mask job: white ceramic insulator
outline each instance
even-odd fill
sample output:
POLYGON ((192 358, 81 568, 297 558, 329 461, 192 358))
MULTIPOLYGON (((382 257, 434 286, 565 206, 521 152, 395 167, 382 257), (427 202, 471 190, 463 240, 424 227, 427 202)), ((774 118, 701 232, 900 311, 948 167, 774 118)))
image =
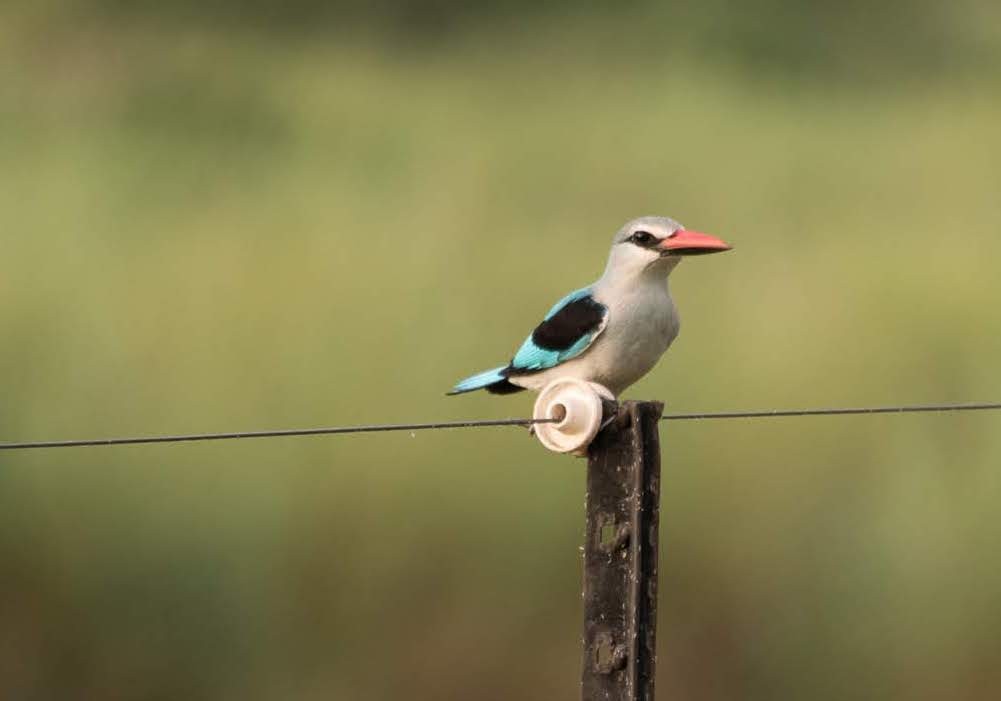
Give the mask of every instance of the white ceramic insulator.
POLYGON ((603 399, 614 400, 614 395, 602 385, 574 378, 561 378, 549 383, 538 395, 533 412, 533 419, 558 419, 558 422, 534 424, 535 433, 543 445, 552 451, 583 456, 602 425, 603 417, 603 399))

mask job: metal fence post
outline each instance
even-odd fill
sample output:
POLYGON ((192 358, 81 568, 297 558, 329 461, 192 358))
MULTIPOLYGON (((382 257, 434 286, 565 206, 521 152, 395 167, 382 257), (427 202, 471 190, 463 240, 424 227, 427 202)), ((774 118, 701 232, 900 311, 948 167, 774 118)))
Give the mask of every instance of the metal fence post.
POLYGON ((664 404, 657 402, 625 402, 619 407, 615 419, 599 434, 589 448, 588 458, 583 593, 585 619, 583 645, 582 700, 587 701, 653 701, 655 672, 660 462, 658 427, 664 404))

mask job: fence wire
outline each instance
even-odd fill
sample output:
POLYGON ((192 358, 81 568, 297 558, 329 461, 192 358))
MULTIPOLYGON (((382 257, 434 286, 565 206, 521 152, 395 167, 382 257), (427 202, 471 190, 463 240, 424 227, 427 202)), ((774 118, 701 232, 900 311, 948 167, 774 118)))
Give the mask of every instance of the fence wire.
MULTIPOLYGON (((0 450, 16 450, 191 442, 261 438, 270 438, 388 432, 414 432, 418 431, 508 426, 528 427, 538 423, 555 423, 556 419, 532 419, 511 418, 501 419, 395 424, 378 424, 313 428, 130 437, 0 443, 0 450)), ((665 421, 780 418, 785 417, 931 413, 1001 410, 1001 403, 969 403, 873 407, 793 409, 775 409, 771 410, 666 414, 661 418, 665 421)))

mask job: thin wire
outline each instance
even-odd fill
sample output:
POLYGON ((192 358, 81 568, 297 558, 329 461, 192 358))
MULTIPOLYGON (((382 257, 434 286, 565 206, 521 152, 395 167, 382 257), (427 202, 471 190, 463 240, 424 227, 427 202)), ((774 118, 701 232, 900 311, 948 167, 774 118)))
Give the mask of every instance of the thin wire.
MULTIPOLYGON (((540 423, 554 423, 555 419, 514 419, 507 419, 399 424, 388 424, 220 433, 51 441, 0 443, 0 450, 11 450, 188 442, 237 439, 305 436, 469 428, 481 427, 518 426, 526 427, 540 423)), ((921 405, 861 408, 834 408, 669 414, 662 417, 664 421, 817 416, 890 414, 1001 410, 1001 403, 977 403, 969 404, 921 405)))
POLYGON ((766 410, 762 411, 673 414, 663 415, 662 420, 691 420, 714 419, 759 418, 849 415, 923 413, 973 411, 1001 409, 1001 403, 970 403, 972 404, 922 405, 858 408, 831 408, 788 410, 766 410))
POLYGON ((446 422, 399 424, 362 425, 350 426, 220 433, 175 435, 96 439, 45 441, 12 443, 0 443, 0 450, 97 446, 205 441, 251 438, 262 438, 345 434, 466 428, 504 426, 527 426, 537 423, 548 423, 556 420, 550 419, 498 419, 496 420, 477 420, 446 422))

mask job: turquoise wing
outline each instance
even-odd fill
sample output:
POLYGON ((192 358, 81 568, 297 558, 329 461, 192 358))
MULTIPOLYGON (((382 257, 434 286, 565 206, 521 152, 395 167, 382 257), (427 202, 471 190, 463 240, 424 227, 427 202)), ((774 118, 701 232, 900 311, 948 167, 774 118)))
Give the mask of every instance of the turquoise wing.
POLYGON ((509 375, 526 374, 549 369, 578 356, 587 349, 604 329, 607 322, 608 309, 593 298, 590 288, 583 288, 566 296, 553 306, 539 325, 523 343, 515 355, 508 369, 509 375))

